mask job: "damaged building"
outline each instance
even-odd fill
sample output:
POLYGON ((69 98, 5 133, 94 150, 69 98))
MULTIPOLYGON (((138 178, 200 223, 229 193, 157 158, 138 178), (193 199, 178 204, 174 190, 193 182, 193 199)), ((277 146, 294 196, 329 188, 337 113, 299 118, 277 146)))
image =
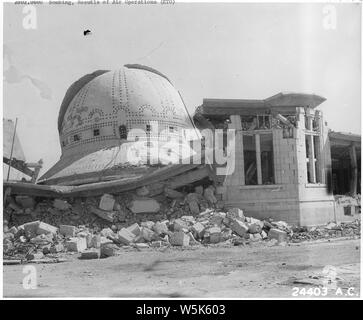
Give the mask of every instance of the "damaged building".
POLYGON ((263 100, 217 99, 204 99, 203 104, 197 109, 194 119, 200 129, 235 129, 234 172, 219 179, 218 191, 227 207, 238 207, 261 219, 268 217, 298 225, 307 226, 318 225, 331 221, 345 221, 354 219, 360 205, 357 201, 347 201, 345 205, 337 204, 332 191, 345 194, 353 190, 351 195, 355 196, 359 187, 358 175, 358 163, 360 163, 360 136, 337 134, 329 131, 321 111, 316 109, 326 99, 318 95, 295 93, 280 93, 263 100), (342 167, 349 171, 348 175, 343 174, 342 167), (350 187, 342 187, 347 184, 346 178, 350 181, 350 187), (340 164, 349 162, 344 167, 340 164), (332 148, 330 139, 334 143, 332 148), (355 214, 347 214, 348 211, 355 214))
MULTIPOLYGON (((165 193, 170 198, 178 198, 193 191, 198 186, 207 190, 210 185, 216 192, 216 198, 210 201, 216 208, 242 208, 249 216, 260 219, 271 218, 302 226, 320 225, 330 221, 343 221, 351 219, 357 214, 360 203, 353 203, 345 200, 338 204, 332 191, 347 193, 354 187, 348 187, 339 163, 347 163, 346 169, 356 177, 360 171, 358 165, 360 157, 360 136, 354 136, 354 153, 351 148, 353 137, 341 138, 329 132, 321 111, 316 109, 326 99, 317 95, 294 93, 281 93, 263 100, 205 99, 192 118, 184 104, 182 97, 166 76, 151 68, 134 64, 124 66, 117 70, 99 70, 84 76, 70 86, 61 105, 58 120, 58 129, 62 153, 59 161, 52 167, 34 184, 15 182, 4 182, 4 189, 11 195, 67 199, 100 197, 106 194, 136 193, 127 206, 134 213, 155 213, 162 210, 151 198, 165 193), (234 168, 232 174, 216 175, 218 165, 204 162, 183 161, 194 156, 189 150, 195 141, 203 141, 203 129, 235 129, 234 168), (179 164, 167 162, 173 157, 181 160, 179 164), (342 148, 349 148, 349 152, 340 152, 342 148), (334 143, 332 148, 330 138, 334 143)), ((207 208, 193 200, 188 208, 188 213, 196 214, 207 208)), ((355 178, 355 194, 360 193, 359 178, 355 178)), ((114 217, 98 211, 98 215, 112 221, 114 217)), ((224 141, 227 148, 229 142, 227 133, 224 141)), ((201 151, 200 158, 204 159, 207 155, 201 151)))

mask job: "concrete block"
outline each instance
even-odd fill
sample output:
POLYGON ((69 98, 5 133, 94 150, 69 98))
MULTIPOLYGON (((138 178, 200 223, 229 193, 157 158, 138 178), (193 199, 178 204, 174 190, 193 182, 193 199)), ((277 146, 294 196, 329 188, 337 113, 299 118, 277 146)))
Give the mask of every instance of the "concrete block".
POLYGON ((141 230, 141 234, 142 238, 143 239, 148 242, 149 242, 155 239, 156 237, 156 236, 155 232, 145 227, 144 226, 141 230))
POLYGON ((126 229, 132 233, 136 236, 140 235, 141 231, 141 230, 140 226, 136 223, 134 223, 134 224, 126 228, 126 229))
POLYGON ((170 244, 174 246, 189 246, 190 238, 188 235, 181 231, 177 231, 179 232, 175 232, 170 235, 170 244))
POLYGON ((180 199, 184 198, 184 194, 180 192, 173 189, 167 188, 165 188, 164 193, 166 197, 173 199, 180 199))
POLYGON ((287 233, 281 230, 276 228, 273 228, 269 230, 268 234, 268 238, 271 239, 275 239, 279 242, 286 242, 287 240, 287 233))
POLYGON ((141 222, 141 227, 145 227, 149 229, 152 229, 155 223, 152 221, 143 221, 145 222, 141 222))
POLYGON ((190 211, 192 214, 196 215, 200 213, 200 210, 199 205, 197 201, 189 201, 188 204, 190 211))
POLYGON ((118 233, 118 240, 122 243, 128 245, 135 240, 135 235, 127 229, 126 228, 122 228, 118 233))
POLYGON ((155 200, 150 198, 145 198, 143 199, 136 199, 132 201, 129 207, 129 208, 134 214, 145 213, 155 213, 159 211, 160 207, 159 203, 155 200))
POLYGON ((214 188, 210 186, 211 187, 206 188, 204 191, 204 197, 209 203, 213 204, 217 203, 217 200, 214 194, 214 188))
POLYGON ((114 211, 105 211, 92 206, 91 205, 90 210, 91 212, 100 218, 109 222, 113 222, 116 214, 114 211))
POLYGON ((39 251, 39 252, 30 253, 26 255, 26 259, 29 260, 33 260, 42 259, 44 256, 43 252, 39 251))
POLYGON ((203 186, 198 186, 196 187, 195 188, 195 193, 202 195, 204 191, 204 190, 203 186))
POLYGON ((195 236, 200 239, 201 238, 202 238, 205 228, 203 224, 199 222, 198 222, 194 224, 191 229, 195 236))
POLYGON ((87 245, 86 238, 76 237, 72 237, 74 238, 71 238, 65 242, 65 246, 68 251, 77 252, 81 252, 87 249, 87 245))
POLYGON ((116 255, 119 249, 119 247, 117 245, 113 244, 105 244, 101 246, 101 258, 108 257, 116 255))
POLYGON ((230 224, 230 228, 231 228, 233 232, 242 237, 248 232, 249 227, 243 222, 239 220, 235 219, 236 220, 232 220, 230 224))
POLYGON ((56 234, 58 230, 58 228, 50 225, 46 223, 42 222, 41 221, 38 225, 37 232, 38 235, 42 234, 46 234, 50 233, 52 234, 56 234))
POLYGON ((86 237, 87 247, 90 248, 100 248, 101 244, 101 236, 99 235, 90 235, 90 237, 86 237))
POLYGON ((214 213, 210 218, 209 220, 211 224, 219 226, 221 226, 223 221, 224 217, 218 213, 214 213))
POLYGON ((191 232, 187 233, 187 234, 189 237, 190 238, 189 243, 191 245, 199 245, 200 243, 196 240, 191 232))
POLYGON ((80 258, 81 259, 99 259, 100 257, 100 249, 89 249, 91 250, 82 251, 80 258))
POLYGON ((50 247, 50 253, 54 254, 64 251, 64 245, 60 243, 56 244, 50 247))
POLYGON ((152 230, 158 235, 168 234, 169 233, 168 226, 167 227, 166 223, 157 222, 153 225, 152 230))
POLYGON ((245 217, 242 209, 238 208, 231 208, 233 209, 229 209, 226 215, 226 217, 230 218, 231 219, 238 219, 242 221, 245 221, 245 217))
POLYGON ((108 211, 113 211, 115 203, 115 200, 113 196, 109 194, 104 194, 101 198, 100 200, 99 207, 101 210, 108 211))
POLYGON ((176 219, 173 223, 173 230, 176 231, 180 231, 184 229, 188 229, 188 223, 185 221, 181 219, 176 219))
POLYGON ((142 197, 146 196, 150 194, 150 191, 148 187, 146 186, 144 186, 135 190, 136 194, 137 195, 141 197, 142 197))
POLYGON ((113 237, 115 235, 113 230, 110 228, 105 228, 101 230, 100 235, 107 238, 108 237, 113 237))
POLYGON ((250 224, 248 230, 249 233, 254 234, 260 234, 262 230, 261 226, 259 224, 253 223, 254 224, 250 224))
POLYGON ((60 234, 65 236, 66 237, 75 237, 77 230, 78 229, 74 226, 68 225, 60 225, 59 228, 59 232, 60 234))
POLYGON ((20 226, 19 225, 19 229, 23 229, 28 238, 30 238, 34 237, 37 233, 38 227, 40 223, 40 221, 31 221, 33 222, 26 223, 20 226))

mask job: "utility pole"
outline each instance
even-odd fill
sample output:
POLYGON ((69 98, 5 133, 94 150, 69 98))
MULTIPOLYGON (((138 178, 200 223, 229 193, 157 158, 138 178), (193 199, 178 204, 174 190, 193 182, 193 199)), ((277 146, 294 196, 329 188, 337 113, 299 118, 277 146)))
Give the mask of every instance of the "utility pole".
POLYGON ((10 170, 11 170, 12 158, 14 145, 16 133, 17 125, 18 118, 16 118, 15 126, 14 131, 12 142, 10 157, 9 162, 9 167, 7 175, 7 181, 9 180, 10 170))

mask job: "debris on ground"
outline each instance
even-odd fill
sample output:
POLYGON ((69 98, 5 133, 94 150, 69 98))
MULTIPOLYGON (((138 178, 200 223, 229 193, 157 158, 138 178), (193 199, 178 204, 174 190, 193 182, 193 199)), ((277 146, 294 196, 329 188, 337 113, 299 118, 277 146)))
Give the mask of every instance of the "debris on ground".
POLYGON ((7 264, 31 261, 61 261, 64 254, 77 254, 79 259, 96 259, 114 256, 124 249, 141 250, 151 248, 188 247, 216 245, 242 246, 256 242, 264 242, 269 246, 297 242, 338 237, 360 237, 360 220, 347 223, 330 222, 323 226, 309 228, 292 226, 283 221, 273 221, 270 217, 260 220, 249 216, 239 208, 226 209, 216 195, 214 186, 203 187, 199 185, 192 189, 177 190, 166 188, 163 194, 152 197, 149 188, 141 187, 133 192, 118 194, 105 194, 99 197, 56 199, 22 196, 9 196, 4 205, 3 254, 7 264))

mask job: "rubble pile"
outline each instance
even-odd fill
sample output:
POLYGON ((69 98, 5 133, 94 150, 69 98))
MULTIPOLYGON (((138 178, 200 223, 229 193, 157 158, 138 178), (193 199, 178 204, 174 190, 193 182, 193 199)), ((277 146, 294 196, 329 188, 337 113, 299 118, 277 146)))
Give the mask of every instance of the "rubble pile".
POLYGON ((297 242, 313 240, 328 238, 341 237, 353 237, 355 236, 360 237, 360 231, 361 227, 360 224, 360 220, 355 220, 355 221, 348 223, 341 222, 341 223, 330 222, 323 226, 307 228, 301 227, 302 228, 297 227, 291 228, 290 238, 292 242, 297 242))
POLYGON ((97 259, 117 255, 122 249, 133 248, 140 250, 144 248, 163 248, 172 246, 183 247, 203 245, 243 245, 253 242, 265 241, 272 245, 331 237, 344 236, 360 236, 360 220, 347 224, 330 223, 325 226, 310 229, 291 226, 282 220, 276 222, 271 219, 260 220, 246 216, 240 208, 225 210, 222 201, 216 198, 214 186, 198 186, 191 192, 182 192, 172 189, 165 189, 163 194, 152 197, 151 192, 147 187, 138 188, 135 192, 116 195, 105 194, 100 197, 67 199, 42 199, 25 196, 8 197, 5 201, 4 218, 4 259, 34 260, 57 257, 70 252, 78 253, 80 259, 97 259))

